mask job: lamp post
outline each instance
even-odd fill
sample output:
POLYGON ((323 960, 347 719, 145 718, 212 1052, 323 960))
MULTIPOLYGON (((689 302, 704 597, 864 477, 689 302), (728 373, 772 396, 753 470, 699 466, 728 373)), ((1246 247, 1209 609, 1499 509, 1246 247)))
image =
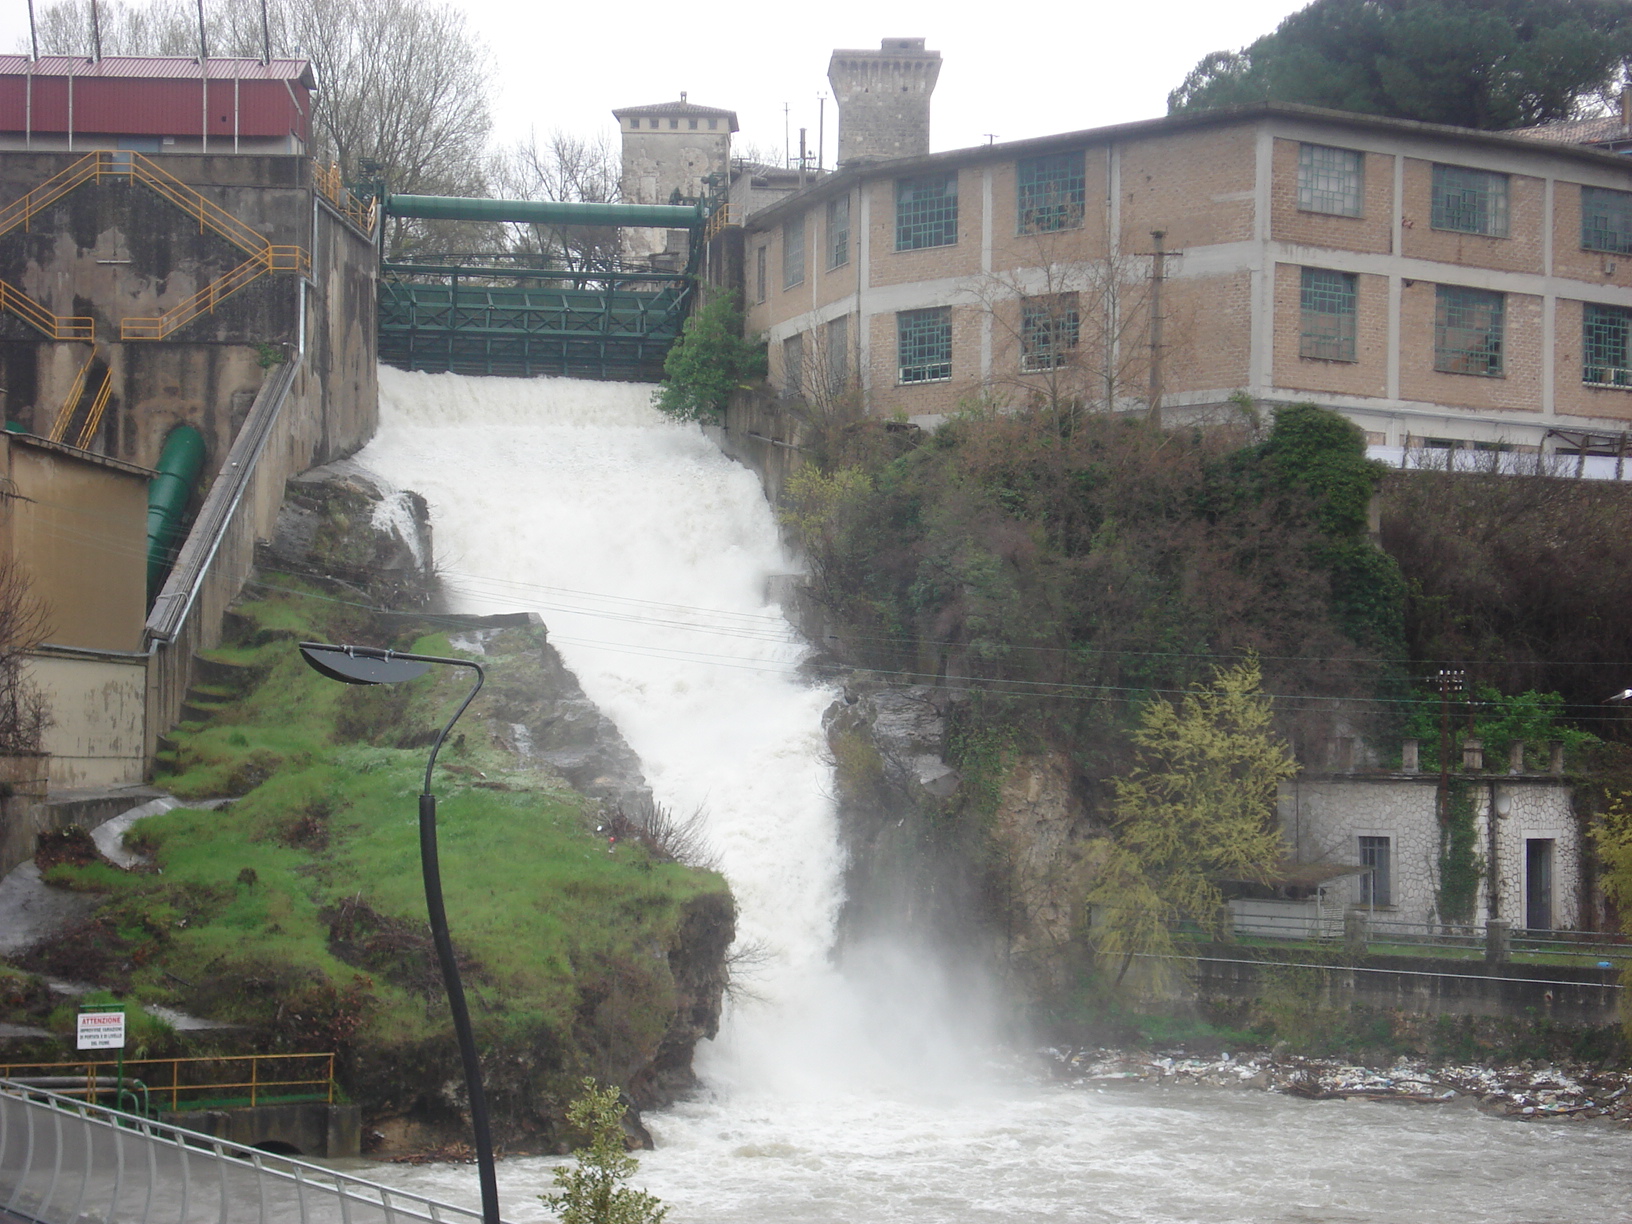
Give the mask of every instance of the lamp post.
POLYGON ((429 922, 451 1010, 466 1081, 477 1160, 483 1224, 501 1224, 487 1104, 466 1000, 447 926, 440 876, 436 827, 436 801, 430 785, 437 755, 456 721, 470 705, 484 683, 485 673, 478 663, 469 660, 412 654, 371 647, 303 642, 298 645, 306 664, 327 678, 354 685, 393 684, 415 679, 436 665, 467 668, 475 673, 474 685, 433 742, 418 807, 421 863, 429 922))

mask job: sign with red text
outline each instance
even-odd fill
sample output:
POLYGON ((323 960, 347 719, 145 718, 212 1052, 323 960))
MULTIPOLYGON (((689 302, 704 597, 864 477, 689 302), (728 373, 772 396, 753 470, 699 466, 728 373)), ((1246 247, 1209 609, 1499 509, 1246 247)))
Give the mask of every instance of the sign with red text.
POLYGON ((90 1009, 79 1012, 77 1019, 78 1050, 103 1049, 124 1049, 126 1042, 126 1018, 124 1010, 98 1009, 90 1009))

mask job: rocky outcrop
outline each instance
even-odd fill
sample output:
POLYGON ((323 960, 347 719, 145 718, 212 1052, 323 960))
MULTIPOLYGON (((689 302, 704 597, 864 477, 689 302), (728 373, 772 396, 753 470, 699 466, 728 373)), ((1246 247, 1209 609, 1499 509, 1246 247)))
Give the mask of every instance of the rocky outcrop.
POLYGON ((513 753, 522 767, 545 767, 557 773, 577 790, 611 808, 634 810, 651 801, 638 758, 614 725, 584 693, 578 681, 548 641, 547 629, 535 615, 503 619, 528 621, 525 626, 473 627, 452 635, 454 646, 485 656, 490 665, 489 678, 475 712, 488 723, 493 739, 513 753))
POLYGON ((1000 862, 1005 895, 1010 964, 1034 997, 1050 997, 1066 986, 1082 952, 1083 900, 1095 874, 1102 839, 1093 836, 1082 803, 1074 791, 1071 764, 1062 753, 1017 756, 1005 772, 992 822, 992 836, 1000 862))
POLYGON ((1030 999, 1048 998, 1068 984, 1081 954, 1082 901, 1094 873, 1100 842, 1074 786, 1072 762, 1061 752, 1004 753, 984 764, 997 778, 966 778, 948 760, 950 725, 969 716, 962 693, 930 686, 893 686, 857 679, 848 683, 843 696, 823 719, 836 768, 841 830, 847 851, 846 902, 841 921, 841 940, 854 944, 882 931, 986 955, 1030 999))
POLYGON ((292 574, 328 585, 338 585, 362 593, 377 607, 405 610, 430 607, 436 590, 428 506, 420 494, 390 489, 347 459, 296 475, 287 482, 273 538, 257 546, 256 567, 292 574))

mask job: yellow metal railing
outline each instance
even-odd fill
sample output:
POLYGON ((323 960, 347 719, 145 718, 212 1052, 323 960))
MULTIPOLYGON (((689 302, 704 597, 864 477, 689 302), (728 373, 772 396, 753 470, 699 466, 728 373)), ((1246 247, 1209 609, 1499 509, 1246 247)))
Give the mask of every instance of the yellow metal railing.
MULTIPOLYGON (((272 245, 265 236, 141 154, 130 151, 100 150, 92 151, 0 211, 0 237, 20 225, 27 227, 34 215, 85 183, 109 177, 137 180, 197 221, 201 232, 212 232, 237 246, 251 258, 193 295, 190 299, 157 318, 126 319, 121 322, 121 340, 162 339, 267 272, 309 272, 310 260, 307 251, 296 245, 272 245)), ((56 316, 19 291, 0 283, 0 309, 8 309, 57 340, 94 340, 93 319, 56 316)), ((319 170, 319 185, 359 224, 372 227, 372 201, 366 206, 343 187, 337 166, 319 170)), ((83 388, 83 376, 57 421, 64 433, 83 388)))
POLYGON ((49 206, 84 183, 99 177, 106 151, 99 151, 88 154, 10 204, 0 211, 0 237, 20 225, 26 226, 34 214, 49 206))
POLYGON ((344 183, 338 164, 330 162, 327 166, 314 162, 314 181, 319 191, 340 211, 357 226, 367 232, 372 232, 376 202, 372 198, 365 202, 354 195, 344 183))
POLYGON ((303 249, 295 246, 270 246, 206 286, 161 316, 128 318, 121 321, 121 340, 161 340, 197 317, 215 310, 220 303, 266 274, 279 271, 304 272, 309 270, 309 257, 303 249))
POLYGON ((0 309, 8 310, 53 339, 65 341, 94 341, 94 320, 89 317, 78 316, 62 317, 54 315, 39 303, 8 283, 0 281, 0 309))
POLYGON ((705 242, 712 239, 729 226, 740 224, 740 220, 732 220, 733 215, 732 206, 726 202, 716 209, 708 218, 704 228, 704 238, 705 242))
POLYGON ((69 427, 83 395, 88 373, 96 355, 94 343, 89 354, 79 369, 66 398, 55 419, 48 437, 52 442, 63 442, 69 427))
POLYGON ((111 365, 106 371, 88 416, 81 429, 75 445, 82 450, 88 449, 90 444, 94 439, 112 394, 113 382, 113 372, 111 365))
MULTIPOLYGON (((150 1100, 162 1103, 168 1098, 169 1108, 220 1106, 245 1097, 250 1107, 280 1097, 320 1098, 332 1104, 334 1099, 334 1053, 286 1054, 129 1060, 123 1062, 124 1079, 142 1082, 150 1100)), ((84 1086, 53 1088, 60 1094, 93 1098, 103 1089, 97 1081, 117 1074, 118 1061, 87 1061, 57 1063, 0 1063, 0 1078, 15 1079, 84 1077, 84 1086)))

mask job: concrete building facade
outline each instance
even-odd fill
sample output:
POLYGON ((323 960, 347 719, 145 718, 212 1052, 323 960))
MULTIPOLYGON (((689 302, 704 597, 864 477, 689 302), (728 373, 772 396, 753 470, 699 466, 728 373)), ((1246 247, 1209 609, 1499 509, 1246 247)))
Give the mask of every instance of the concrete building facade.
POLYGON ((768 335, 773 381, 786 390, 856 385, 870 411, 933 420, 976 398, 1019 404, 1057 396, 1110 410, 1148 410, 1154 401, 1171 419, 1215 416, 1243 393, 1260 406, 1308 400, 1345 412, 1380 450, 1428 445, 1557 450, 1580 436, 1621 437, 1632 417, 1632 162, 1593 148, 1272 103, 847 167, 747 218, 744 261, 749 328, 768 335))

